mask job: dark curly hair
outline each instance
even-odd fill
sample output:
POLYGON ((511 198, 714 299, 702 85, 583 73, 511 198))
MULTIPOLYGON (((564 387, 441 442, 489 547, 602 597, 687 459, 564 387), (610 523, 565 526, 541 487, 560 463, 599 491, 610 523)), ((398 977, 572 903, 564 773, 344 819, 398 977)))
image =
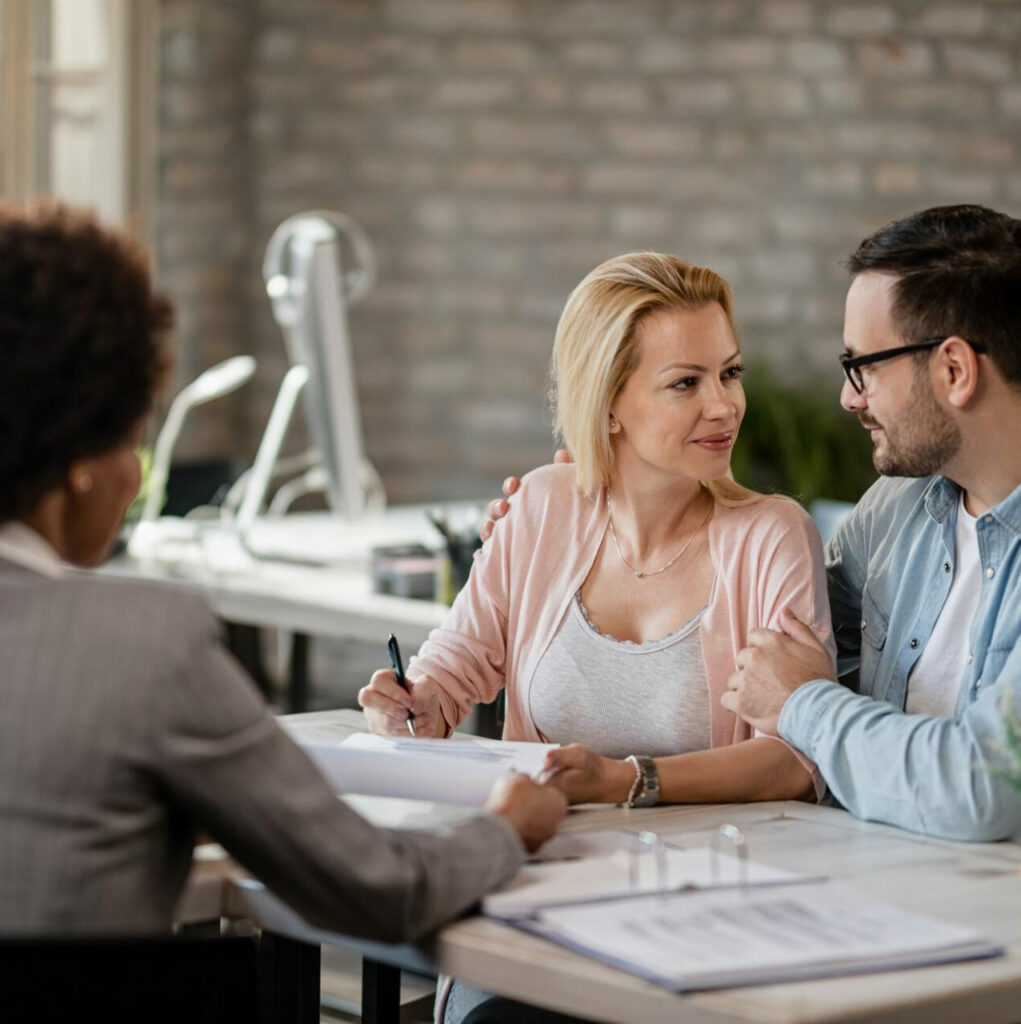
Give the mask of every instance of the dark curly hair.
POLYGON ((1021 343, 1018 332, 1021 321, 1021 220, 979 205, 967 204, 930 208, 896 220, 864 240, 846 263, 852 276, 867 272, 891 274, 898 278, 894 291, 893 322, 904 339, 909 342, 954 335, 983 346, 1005 379, 1017 387, 1021 386, 1021 343))
POLYGON ((166 337, 174 319, 170 302, 153 289, 145 251, 125 235, 103 228, 92 213, 45 200, 27 205, 0 203, 0 523, 30 513, 46 493, 61 484, 74 460, 108 451, 123 442, 149 410, 171 363, 166 337))

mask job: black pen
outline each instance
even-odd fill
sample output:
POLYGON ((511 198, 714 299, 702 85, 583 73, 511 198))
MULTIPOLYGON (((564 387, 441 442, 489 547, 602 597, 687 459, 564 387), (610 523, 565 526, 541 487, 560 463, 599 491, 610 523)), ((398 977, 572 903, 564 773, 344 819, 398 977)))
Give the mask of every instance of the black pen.
MULTIPOLYGON (((405 674, 399 646, 395 636, 392 632, 388 637, 387 646, 391 664, 399 684, 406 692, 410 692, 405 674)), ((407 715, 407 725, 412 736, 416 737, 413 712, 409 711, 407 715)))

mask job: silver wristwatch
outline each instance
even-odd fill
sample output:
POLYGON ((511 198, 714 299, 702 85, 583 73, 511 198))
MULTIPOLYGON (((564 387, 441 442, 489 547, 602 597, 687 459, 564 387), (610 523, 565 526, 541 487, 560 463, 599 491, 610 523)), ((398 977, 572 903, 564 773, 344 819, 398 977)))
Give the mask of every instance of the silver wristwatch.
POLYGON ((631 807, 647 807, 656 805, 659 801, 660 786, 658 772, 652 757, 641 755, 630 755, 625 759, 631 763, 635 771, 635 779, 628 794, 627 805, 631 807))

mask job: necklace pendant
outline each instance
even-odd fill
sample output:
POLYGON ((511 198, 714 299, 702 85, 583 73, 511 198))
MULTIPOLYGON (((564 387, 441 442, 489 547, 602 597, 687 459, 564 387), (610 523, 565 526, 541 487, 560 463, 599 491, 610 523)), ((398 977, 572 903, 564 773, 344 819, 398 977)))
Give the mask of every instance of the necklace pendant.
POLYGON ((634 576, 638 578, 642 578, 644 575, 643 571, 639 570, 633 570, 634 574, 634 576))

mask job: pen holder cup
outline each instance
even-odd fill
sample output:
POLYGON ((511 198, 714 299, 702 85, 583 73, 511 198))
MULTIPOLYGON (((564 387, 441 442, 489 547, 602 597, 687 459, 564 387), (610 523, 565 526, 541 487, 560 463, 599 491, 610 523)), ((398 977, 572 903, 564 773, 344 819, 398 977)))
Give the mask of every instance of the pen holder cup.
POLYGON ((482 542, 476 533, 470 536, 452 537, 445 542, 447 569, 446 578, 441 581, 437 588, 437 598, 447 604, 452 604, 455 598, 468 580, 475 554, 482 546, 482 542))

